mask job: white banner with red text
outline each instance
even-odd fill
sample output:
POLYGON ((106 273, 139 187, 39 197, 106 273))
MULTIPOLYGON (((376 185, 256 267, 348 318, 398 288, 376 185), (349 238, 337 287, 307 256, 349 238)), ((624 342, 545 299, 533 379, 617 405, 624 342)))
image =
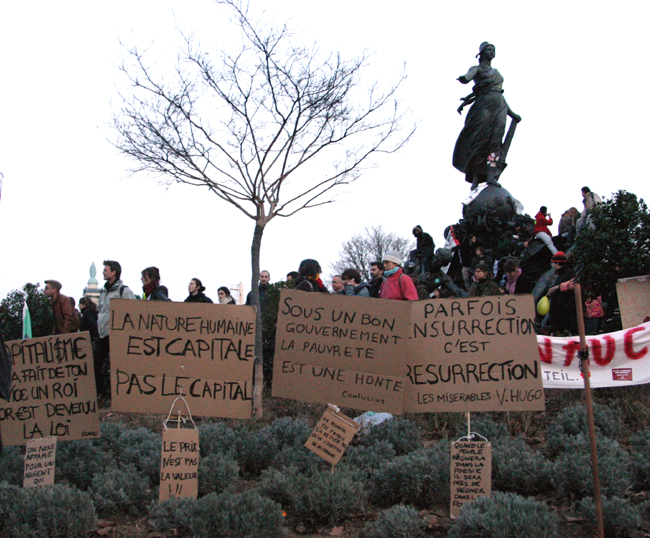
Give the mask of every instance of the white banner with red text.
MULTIPOLYGON (((587 337, 589 356, 590 379, 592 388, 613 387, 635 385, 650 383, 650 322, 638 326, 616 332, 587 337)), ((558 337, 538 336, 537 339, 542 371, 543 388, 576 389, 585 388, 578 355, 580 348, 579 336, 558 337)))

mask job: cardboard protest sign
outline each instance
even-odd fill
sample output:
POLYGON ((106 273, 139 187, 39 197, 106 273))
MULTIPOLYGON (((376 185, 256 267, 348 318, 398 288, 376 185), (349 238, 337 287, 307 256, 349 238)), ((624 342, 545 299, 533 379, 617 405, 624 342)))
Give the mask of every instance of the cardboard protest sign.
MULTIPOLYGON (((587 337, 586 341, 589 353, 590 384, 592 388, 636 385, 650 383, 650 322, 619 331, 587 337)), ((544 388, 584 389, 584 381, 577 352, 581 349, 579 336, 561 337, 537 336, 538 348, 544 388)))
POLYGON ((341 413, 330 408, 326 410, 313 432, 312 432, 305 445, 308 449, 316 454, 334 466, 339 462, 352 439, 360 427, 360 425, 348 417, 341 413))
POLYGON ((621 316, 623 328, 631 328, 643 324, 650 316, 650 275, 619 279, 616 285, 616 289, 621 316))
POLYGON ((282 289, 277 327, 273 382, 273 395, 307 402, 329 403, 361 410, 385 411, 398 414, 402 412, 405 383, 405 366, 410 306, 404 301, 379 301, 341 295, 329 295, 282 289))
POLYGON ((491 497, 491 463, 492 459, 491 442, 458 441, 451 444, 451 481, 450 496, 451 500, 450 515, 453 519, 458 516, 463 505, 472 501, 480 496, 491 497))
POLYGON ((4 444, 8 446, 25 444, 28 440, 52 435, 57 436, 60 441, 92 438, 100 436, 99 420, 97 406, 93 359, 89 333, 85 332, 6 342, 12 362, 12 385, 9 403, 0 399, 0 426, 4 444))
POLYGON ((184 497, 196 498, 198 494, 199 437, 198 431, 194 429, 164 429, 162 437, 161 467, 159 496, 159 503, 171 497, 179 498, 184 497))
POLYGON ((117 411, 147 413, 167 413, 176 397, 183 395, 195 416, 242 418, 250 418, 252 406, 252 386, 255 340, 255 311, 253 307, 199 303, 182 303, 150 301, 120 300, 114 299, 111 303, 111 368, 112 408, 117 411))
POLYGON ((55 476, 55 463, 57 439, 55 436, 30 440, 26 443, 26 447, 24 471, 23 486, 25 488, 37 487, 49 485, 53 485, 55 476))
POLYGON ((474 298, 459 298, 413 302, 409 346, 408 384, 405 393, 405 411, 418 412, 492 411, 544 410, 544 400, 541 369, 533 318, 534 306, 531 294, 474 298))

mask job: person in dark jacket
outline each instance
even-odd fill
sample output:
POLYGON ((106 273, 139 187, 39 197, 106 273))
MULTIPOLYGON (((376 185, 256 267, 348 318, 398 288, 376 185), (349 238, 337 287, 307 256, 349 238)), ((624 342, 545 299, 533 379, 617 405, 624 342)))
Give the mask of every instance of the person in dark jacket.
POLYGON ((568 331, 572 335, 578 334, 577 315, 575 302, 574 287, 575 272, 569 265, 567 257, 563 251, 558 251, 551 259, 551 265, 554 271, 556 278, 548 293, 550 297, 550 305, 549 318, 551 334, 556 335, 562 335, 568 331))
POLYGON ((379 298, 380 289, 384 279, 384 267, 382 261, 375 261, 370 264, 370 269, 371 279, 369 283, 369 291, 370 297, 375 298, 379 298))
POLYGON ((79 307, 82 313, 79 328, 80 332, 89 331, 93 345, 99 339, 98 324, 98 309, 94 302, 89 297, 82 297, 79 301, 79 307))
POLYGON ((506 276, 504 285, 505 293, 508 294, 524 294, 531 293, 533 288, 533 282, 525 275, 515 259, 508 259, 504 265, 504 271, 506 276))
POLYGON ((435 244, 430 234, 423 232, 422 226, 418 225, 413 228, 412 232, 416 239, 416 249, 415 253, 421 262, 421 272, 426 273, 431 272, 431 264, 434 254, 435 244))
POLYGON ((343 272, 341 276, 344 287, 344 294, 351 296, 370 297, 369 289, 370 285, 366 282, 362 282, 360 274, 355 268, 348 268, 343 272))
POLYGON ((488 265, 484 263, 479 263, 475 269, 474 281, 471 286, 468 292, 468 297, 480 297, 497 295, 501 295, 501 292, 497 283, 492 280, 491 275, 491 271, 488 265))
POLYGON ((320 274, 322 270, 318 261, 313 259, 306 259, 301 261, 298 272, 299 274, 296 285, 294 289, 309 292, 318 292, 329 293, 327 289, 323 284, 320 278, 320 274))
POLYGON ((224 286, 218 288, 218 295, 220 304, 231 304, 235 305, 236 303, 235 299, 231 295, 231 293, 228 287, 224 286))
POLYGON ((144 269, 141 273, 141 279, 143 286, 144 297, 146 300, 161 301, 170 301, 168 294, 168 289, 164 286, 160 286, 160 274, 158 268, 152 266, 144 269))
POLYGON ((210 303, 214 303, 211 299, 204 294, 206 288, 202 285, 202 281, 197 278, 192 278, 188 286, 188 290, 189 294, 184 302, 210 303))

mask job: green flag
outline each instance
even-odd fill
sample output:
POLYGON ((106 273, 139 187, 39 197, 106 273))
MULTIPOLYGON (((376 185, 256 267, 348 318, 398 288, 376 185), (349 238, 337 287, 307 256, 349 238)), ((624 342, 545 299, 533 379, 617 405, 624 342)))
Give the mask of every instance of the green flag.
POLYGON ((29 310, 25 300, 23 308, 23 324, 22 339, 32 339, 32 329, 31 318, 29 310))

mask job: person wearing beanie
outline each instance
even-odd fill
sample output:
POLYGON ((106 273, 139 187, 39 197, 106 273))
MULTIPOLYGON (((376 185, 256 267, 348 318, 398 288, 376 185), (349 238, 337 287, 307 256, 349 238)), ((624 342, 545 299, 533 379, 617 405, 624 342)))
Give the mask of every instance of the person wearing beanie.
POLYGON ((541 206, 540 209, 535 218, 535 224, 534 231, 535 237, 543 241, 552 254, 556 254, 558 252, 552 240, 552 235, 548 227, 548 226, 554 224, 550 214, 547 210, 546 206, 541 206))
POLYGON ((569 264, 566 254, 562 251, 558 251, 551 259, 551 265, 554 271, 556 278, 548 293, 551 301, 549 313, 549 318, 551 334, 560 336, 567 332, 573 335, 578 334, 577 317, 574 292, 574 285, 575 273, 569 264))
POLYGON ((413 229, 412 232, 416 239, 416 246, 415 255, 420 260, 421 266, 421 273, 429 273, 431 270, 431 264, 434 254, 435 244, 431 236, 427 233, 425 233, 420 225, 416 225, 413 229))
POLYGON ((409 300, 413 301, 418 300, 418 294, 412 279, 403 273, 401 266, 403 262, 402 261, 401 253, 397 251, 389 251, 383 256, 384 274, 383 272, 384 280, 381 285, 380 294, 380 298, 384 299, 401 300, 409 300))

